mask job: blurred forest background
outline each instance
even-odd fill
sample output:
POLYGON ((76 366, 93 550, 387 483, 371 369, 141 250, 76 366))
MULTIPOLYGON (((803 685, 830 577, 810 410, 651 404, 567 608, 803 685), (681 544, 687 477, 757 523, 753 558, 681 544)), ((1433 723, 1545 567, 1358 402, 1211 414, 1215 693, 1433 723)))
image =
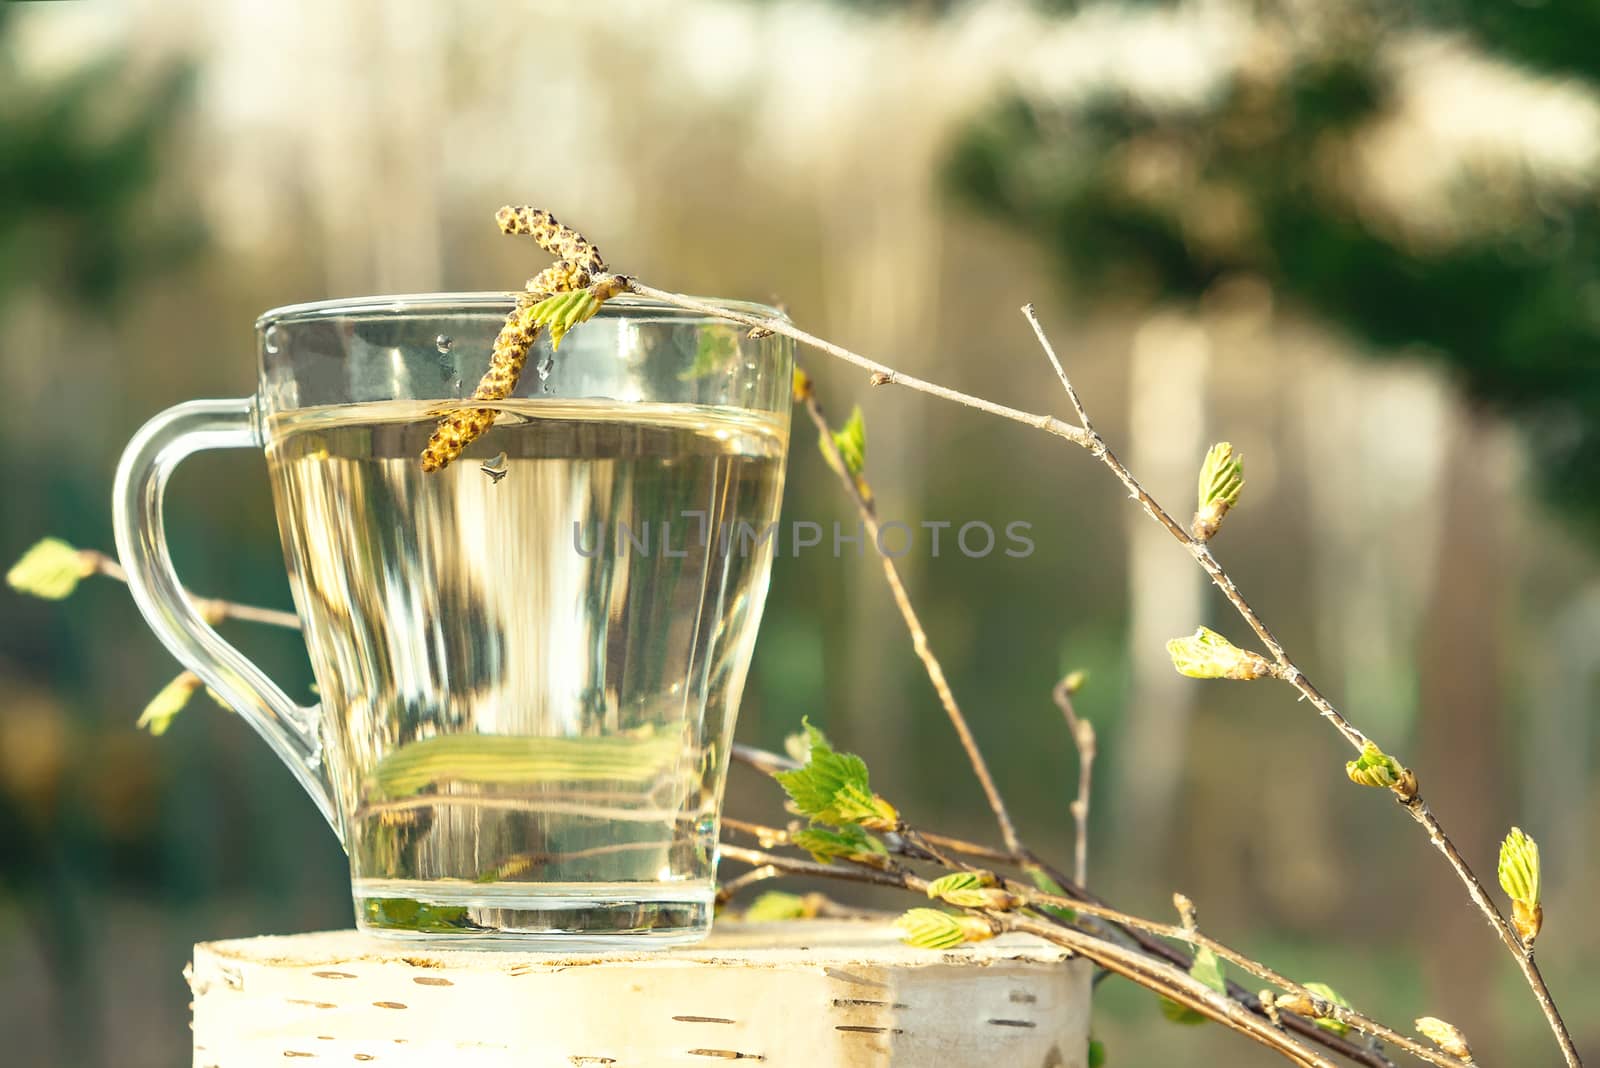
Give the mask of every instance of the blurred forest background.
MULTIPOLYGON (((276 304, 366 293, 507 288, 527 275, 533 250, 499 236, 489 216, 503 202, 538 203, 585 229, 618 267, 669 289, 782 302, 803 326, 910 372, 1029 409, 1067 410, 1016 306, 1035 300, 1102 431, 1159 498, 1183 512, 1206 445, 1227 438, 1245 454, 1249 487, 1216 548, 1296 658, 1353 717, 1414 766, 1465 855, 1485 874, 1512 822, 1542 842, 1548 888, 1540 960, 1588 1056, 1600 1059, 1596 730, 1600 636, 1600 8, 1586 0, 1204 0, 1188 3, 752 2, 489 3, 133 1, 0 5, 0 453, 8 457, 0 555, 7 564, 43 534, 110 549, 109 488, 118 451, 145 418, 179 400, 252 390, 252 318, 276 304)), ((1172 673, 1161 643, 1202 623, 1246 637, 1192 563, 1085 455, 1046 437, 807 360, 834 412, 865 407, 871 476, 888 518, 1032 522, 1039 550, 1028 560, 915 554, 903 561, 930 634, 1029 839, 1066 857, 1074 758, 1048 690, 1066 668, 1090 671, 1080 706, 1101 732, 1090 882, 1127 909, 1163 915, 1174 888, 1193 896, 1211 933, 1398 1023, 1428 1011, 1463 1024, 1485 1063, 1548 1063, 1549 1037, 1514 971, 1443 865, 1382 793, 1346 784, 1343 743, 1282 687, 1190 683, 1172 673)), ((0 592, 0 1024, 12 1066, 174 1066, 189 1057, 182 969, 192 941, 349 924, 345 861, 311 805, 240 721, 200 701, 160 740, 134 730, 138 709, 176 670, 117 585, 100 579, 60 605, 0 592)), ((876 785, 922 824, 989 837, 986 813, 871 560, 779 559, 739 735, 773 746, 807 714, 872 763, 876 785)), ((174 556, 197 591, 280 607, 290 604, 260 458, 238 453, 187 464, 171 499, 174 556)), ((1097 1030, 1115 1064, 1276 1063, 1222 1030, 1165 1025, 1152 997, 1113 980, 1097 994, 1097 1030)), ((847 515, 815 451, 796 441, 785 514, 825 521, 847 515)), ((296 640, 235 628, 231 633, 292 690, 310 679, 296 640)), ((729 807, 775 813, 771 789, 735 770, 729 807)))

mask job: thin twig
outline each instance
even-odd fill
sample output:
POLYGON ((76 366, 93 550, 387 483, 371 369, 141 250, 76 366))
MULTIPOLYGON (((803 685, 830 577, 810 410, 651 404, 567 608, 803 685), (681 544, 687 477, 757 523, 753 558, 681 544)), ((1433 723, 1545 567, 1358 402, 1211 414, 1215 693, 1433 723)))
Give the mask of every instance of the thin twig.
POLYGON ((927 636, 892 557, 882 549, 879 524, 876 509, 847 467, 834 441, 833 433, 812 388, 800 390, 803 407, 818 431, 822 450, 830 467, 858 512, 881 563, 886 580, 912 640, 913 649, 921 662, 957 735, 993 813, 1003 839, 1014 853, 1022 853, 1023 847, 1006 806, 979 747, 948 683, 940 662, 931 649, 927 636))
POLYGON ((1092 438, 1096 433, 1087 412, 1036 316, 1033 305, 1030 303, 1024 306, 1024 312, 1031 324, 1040 344, 1057 375, 1073 407, 1082 428, 1092 438))
POLYGON ((1079 758, 1079 771, 1076 799, 1069 805, 1075 827, 1074 854, 1074 880, 1079 886, 1087 885, 1088 820, 1089 816, 1093 766, 1096 756, 1096 736, 1092 723, 1078 716, 1071 699, 1073 675, 1068 675, 1057 684, 1053 691, 1053 696, 1064 717, 1079 758))
POLYGON ((734 742, 731 749, 732 758, 746 764, 770 776, 779 772, 793 770, 801 766, 800 762, 794 760, 788 756, 761 749, 742 743, 734 742))
MULTIPOLYGON (((785 336, 870 372, 874 384, 897 384, 1043 430, 1088 449, 1127 488, 1131 496, 1189 552, 1260 639, 1277 664, 1276 674, 1295 687, 1358 753, 1369 742, 1366 736, 1339 712, 1298 667, 1216 559, 1207 544, 1193 538, 1138 482, 1092 427, 1074 387, 1050 347, 1031 305, 1021 309, 1040 337, 1085 426, 1072 427, 1045 415, 1026 413, 909 376, 795 327, 787 318, 754 316, 649 286, 631 278, 610 279, 633 293, 729 321, 785 336)), ((1582 1068, 1582 1062, 1566 1025, 1533 958, 1425 804, 1418 797, 1405 807, 1449 862, 1474 903, 1499 936, 1521 970, 1556 1039, 1568 1068, 1582 1068)))
POLYGON ((1321 1018, 1331 1018, 1402 1049, 1421 1060, 1446 1068, 1467 1068, 1464 1062, 1423 1045, 1364 1014, 1332 1003, 1266 965, 1200 932, 1198 928, 1151 921, 1108 906, 1090 903, 1076 897, 1050 894, 1013 880, 1000 880, 1000 885, 1032 904, 1067 908, 1114 923, 1121 927, 1135 929, 1164 938, 1180 940, 1198 948, 1205 948, 1244 971, 1291 994, 1310 998, 1325 1005, 1326 1009, 1321 1018))
MULTIPOLYGON (((1141 950, 1186 971, 1192 966, 1193 956, 1163 940, 1168 937, 1193 942, 1183 930, 1116 910, 1037 856, 1019 857, 1005 850, 930 831, 905 827, 903 833, 883 836, 889 852, 915 860, 936 860, 947 867, 975 870, 919 848, 933 843, 941 850, 989 862, 1041 870, 1066 892, 1066 896, 1050 895, 1011 880, 1003 881, 1007 889, 1033 902, 1064 907, 1105 922, 1108 931, 1122 935, 1141 950)), ((1342 1056, 1375 1068, 1393 1068, 1392 1062, 1373 1049, 1358 1046, 1300 1016, 1283 1011, 1280 1015, 1282 1025, 1342 1056)), ((790 844, 787 830, 743 820, 724 818, 723 827, 752 837, 764 850, 790 844)), ((1241 953, 1212 942, 1219 955, 1235 962, 1241 969, 1281 986, 1286 992, 1315 995, 1241 953)), ((785 756, 739 744, 734 751, 735 759, 769 775, 793 764, 785 756)), ((1253 1012, 1265 1014, 1257 995, 1240 984, 1229 981, 1227 993, 1253 1012)), ((1357 1028, 1382 1036, 1398 1035, 1374 1019, 1359 1017, 1368 1027, 1357 1028)), ((1443 1056, 1418 1045, 1424 1060, 1443 1056)), ((1460 1061, 1434 1059, 1432 1063, 1461 1068, 1460 1061)), ((1395 1044, 1408 1048, 1416 1043, 1400 1035, 1395 1044)), ((829 864, 827 870, 838 872, 853 869, 829 864)))
MULTIPOLYGON (((301 628, 300 620, 295 613, 276 610, 211 598, 202 598, 190 593, 191 602, 206 621, 213 624, 227 620, 250 622, 297 630, 301 628)), ((95 550, 79 550, 79 559, 92 568, 92 573, 99 574, 127 584, 127 576, 119 562, 109 555, 95 550)))
POLYGON ((731 830, 751 836, 765 849, 789 845, 791 841, 788 831, 727 816, 723 816, 720 823, 724 829, 731 830))
POLYGON ((768 864, 752 868, 734 879, 718 885, 715 900, 716 905, 725 905, 740 891, 751 885, 778 877, 782 874, 775 866, 768 864))
MULTIPOLYGON (((1086 447, 1119 479, 1150 516, 1163 526, 1195 559, 1262 642, 1278 666, 1276 674, 1296 688, 1359 753, 1370 740, 1338 711, 1293 661, 1214 556, 1207 543, 1191 536, 1140 484, 1087 422, 1082 403, 1049 343, 1031 303, 1021 309, 1065 386, 1070 400, 1085 424, 1086 447)), ((1561 1049, 1568 1068, 1581 1068, 1580 1056, 1533 957, 1446 833, 1419 793, 1402 800, 1403 807, 1426 832, 1431 843, 1445 856, 1476 906, 1499 937, 1522 972, 1561 1049)))
MULTIPOLYGON (((1334 1068, 1332 1061, 1303 1046, 1242 1005, 1173 966, 1072 927, 1006 912, 967 910, 988 918, 995 929, 1028 933, 1062 947, 1250 1037, 1297 1064, 1313 1068, 1334 1068)), ((773 867, 790 874, 835 879, 896 888, 926 896, 928 881, 905 871, 882 871, 863 867, 822 864, 725 844, 721 848, 722 856, 756 867, 773 867)))
POLYGON ((786 336, 870 372, 878 383, 898 385, 947 400, 1038 429, 1087 447, 1087 435, 1080 429, 1052 416, 1025 412, 976 397, 908 375, 801 330, 786 318, 752 315, 646 285, 633 278, 606 276, 597 279, 597 283, 619 284, 630 292, 732 322, 786 336))

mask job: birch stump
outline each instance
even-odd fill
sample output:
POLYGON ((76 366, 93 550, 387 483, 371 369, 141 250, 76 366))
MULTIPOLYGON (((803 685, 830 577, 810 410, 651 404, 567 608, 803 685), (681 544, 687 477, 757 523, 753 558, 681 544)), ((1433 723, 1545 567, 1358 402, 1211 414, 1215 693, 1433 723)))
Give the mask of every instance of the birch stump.
POLYGON ((283 1068, 286 1061, 437 1068, 699 1065, 740 1059, 777 1068, 924 1068, 998 1064, 1045 1068, 1086 1068, 1091 965, 1047 943, 1016 934, 942 953, 906 947, 888 925, 861 922, 795 921, 754 925, 720 922, 708 942, 672 950, 563 953, 432 948, 371 938, 349 931, 198 944, 187 977, 193 992, 194 1068, 283 1068))

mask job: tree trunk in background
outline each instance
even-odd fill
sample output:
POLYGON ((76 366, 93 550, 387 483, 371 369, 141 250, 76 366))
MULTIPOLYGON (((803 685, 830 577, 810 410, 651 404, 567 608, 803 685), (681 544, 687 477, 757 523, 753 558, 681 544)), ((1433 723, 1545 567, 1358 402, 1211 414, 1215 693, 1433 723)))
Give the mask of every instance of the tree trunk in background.
MULTIPOLYGON (((1470 865, 1493 888, 1498 843, 1507 829, 1503 800, 1508 795, 1506 748, 1498 723, 1503 694, 1506 591, 1514 559, 1506 535, 1506 519, 1495 505, 1507 496, 1496 475, 1504 465, 1505 445, 1489 422, 1458 409, 1448 430, 1451 444, 1444 463, 1439 545, 1420 649, 1420 743, 1414 760, 1425 795, 1470 865)), ((1474 1041, 1494 1050, 1497 984, 1488 977, 1502 975, 1503 952, 1475 909, 1467 906, 1464 889, 1440 857, 1416 845, 1421 877, 1414 900, 1416 939, 1432 948, 1424 955, 1429 1005, 1452 1020, 1471 1021, 1474 1041)))
MULTIPOLYGON (((1174 671, 1164 645, 1169 638, 1193 631, 1204 618, 1205 576, 1164 530, 1135 507, 1126 516, 1128 535, 1130 681, 1126 731, 1118 749, 1115 801, 1119 846, 1127 879, 1141 881, 1157 875, 1158 860, 1168 852, 1185 765, 1188 731, 1195 698, 1195 685, 1174 671)), ((1194 480, 1205 450, 1206 385, 1209 377, 1210 343, 1204 327, 1187 315, 1161 312, 1145 322, 1134 336, 1130 358, 1130 447, 1127 462, 1158 500, 1180 502, 1192 499, 1194 480)))
POLYGON ((1593 820, 1587 785, 1591 778, 1594 731, 1590 721, 1600 703, 1600 653, 1595 636, 1600 634, 1600 586, 1591 585, 1581 588, 1541 626, 1538 647, 1528 668, 1515 673, 1517 682, 1528 681, 1529 694, 1512 709, 1526 740, 1520 754, 1524 771, 1524 804, 1518 807, 1522 825, 1542 846, 1546 906, 1554 913, 1578 914, 1593 897, 1590 869, 1593 820))
MULTIPOLYGON (((833 336, 848 338, 858 351, 884 354, 913 373, 945 381, 950 355, 935 344, 942 294, 942 212, 932 175, 944 146, 941 106, 926 107, 913 86, 884 72, 873 72, 864 91, 902 119, 889 130, 869 127, 858 132, 864 143, 841 146, 817 167, 817 222, 822 239, 824 318, 833 336), (861 182, 857 160, 892 146, 881 158, 872 183, 861 182)), ((883 584, 881 566, 872 545, 863 543, 857 557, 855 546, 845 545, 839 567, 851 576, 849 633, 874 638, 850 643, 845 687, 856 707, 874 712, 852 717, 852 744, 867 753, 889 754, 903 746, 913 722, 943 729, 936 699, 910 653, 900 615, 883 584), (884 648, 894 648, 893 670, 885 670, 884 648)), ((868 409, 869 477, 889 509, 884 518, 916 523, 927 483, 926 434, 919 407, 891 397, 892 417, 871 419, 871 401, 861 374, 847 371, 839 379, 846 387, 823 397, 831 421, 839 426, 858 402, 868 409)), ((915 603, 926 617, 930 598, 918 593, 927 555, 923 543, 897 562, 915 603)), ((937 652, 953 667, 960 652, 940 647, 934 619, 923 618, 937 652)), ((840 370, 828 358, 803 350, 796 355, 813 369, 840 370)), ((858 520, 848 504, 841 506, 841 527, 848 536, 858 520)), ((806 442, 810 431, 801 419, 796 442, 806 442)))

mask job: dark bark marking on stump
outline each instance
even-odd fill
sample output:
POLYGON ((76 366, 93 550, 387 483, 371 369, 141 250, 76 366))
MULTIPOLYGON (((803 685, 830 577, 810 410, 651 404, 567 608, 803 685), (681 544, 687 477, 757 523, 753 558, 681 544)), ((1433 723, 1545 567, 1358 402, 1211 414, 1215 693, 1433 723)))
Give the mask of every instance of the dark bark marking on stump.
POLYGON ((1021 991, 1012 991, 1009 995, 1009 1001, 1014 1004, 1033 1004, 1037 1002, 1037 996, 1032 994, 1021 991))
POLYGON ((891 1034, 896 1035, 904 1033, 903 1029, 878 1026, 856 1025, 836 1025, 835 1030, 842 1032, 878 1035, 885 1034, 891 1034))
POLYGON ((412 981, 416 984, 425 986, 448 987, 455 985, 450 980, 436 977, 414 977, 412 981))
POLYGON ((286 1058, 315 1058, 316 1054, 309 1052, 289 1050, 285 1050, 282 1055, 286 1058))
POLYGON ((372 1003, 374 1007, 396 1010, 404 1010, 408 1008, 406 1004, 397 1002, 385 1001, 377 1001, 372 1003))
POLYGON ((766 1061, 765 1055, 727 1050, 699 1048, 687 1050, 687 1055, 709 1057, 732 1060, 743 1059, 758 1061, 766 1061))
POLYGON ((286 1004, 305 1006, 320 1009, 332 1009, 337 1006, 333 1003, 299 999, 286 999, 286 1004))
POLYGON ((322 970, 311 973, 315 977, 329 979, 353 979, 357 977, 355 974, 346 972, 329 970, 322 970))
POLYGON ((602 1056, 572 1055, 568 1059, 575 1068, 580 1068, 584 1065, 609 1065, 617 1063, 614 1058, 602 1056))
POLYGON ((888 1008, 896 1010, 903 1010, 909 1007, 904 1003, 865 999, 836 998, 831 1001, 835 1008, 888 1008))
POLYGON ((1026 1028, 1034 1028, 1038 1025, 1033 1021, 1026 1020, 1004 1019, 994 1018, 987 1021, 988 1024, 996 1026, 1026 1028))
POLYGON ((824 975, 841 981, 863 986, 884 989, 889 988, 886 983, 868 979, 842 970, 833 968, 825 968, 824 975))
POLYGON ((376 1060, 376 1056, 364 1053, 358 1053, 353 1055, 353 1059, 359 1062, 367 1062, 376 1060))
POLYGON ((676 1015, 671 1018, 678 1022, 724 1024, 731 1025, 736 1023, 735 1020, 724 1018, 702 1016, 686 1015, 676 1015))

